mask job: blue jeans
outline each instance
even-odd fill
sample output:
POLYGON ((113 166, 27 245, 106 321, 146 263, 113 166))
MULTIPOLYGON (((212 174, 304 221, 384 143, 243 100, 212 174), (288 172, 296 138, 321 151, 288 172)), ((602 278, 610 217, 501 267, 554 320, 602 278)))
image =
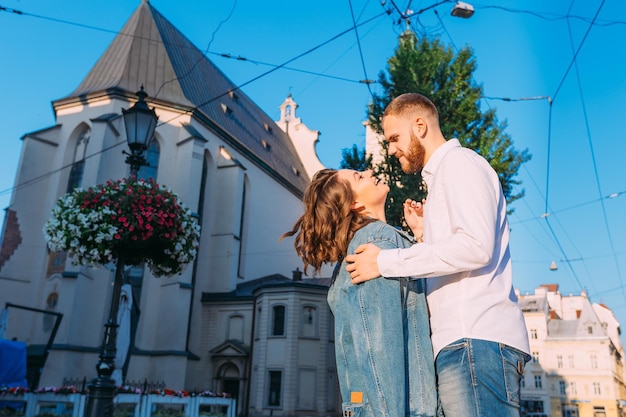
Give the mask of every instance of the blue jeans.
POLYGON ((437 412, 437 398, 433 354, 423 280, 393 280, 380 278, 357 285, 353 285, 343 263, 340 272, 328 292, 328 302, 335 318, 335 348, 337 371, 342 398, 346 402, 350 400, 350 392, 363 392, 364 417, 418 417, 435 416, 437 412))
POLYGON ((440 399, 445 417, 520 417, 520 381, 525 364, 531 357, 525 353, 497 342, 474 339, 460 339, 441 350, 436 359, 436 366, 440 399))

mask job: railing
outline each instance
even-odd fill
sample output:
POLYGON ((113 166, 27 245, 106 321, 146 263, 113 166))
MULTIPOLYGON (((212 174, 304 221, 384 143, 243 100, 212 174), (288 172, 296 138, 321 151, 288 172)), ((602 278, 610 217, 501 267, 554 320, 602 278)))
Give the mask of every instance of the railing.
MULTIPOLYGON (((115 406, 114 417, 236 417, 236 400, 230 398, 203 396, 185 396, 150 394, 137 394, 119 393, 114 400, 115 406)), ((10 394, 0 395, 0 408, 5 408, 2 412, 2 417, 83 417, 87 398, 87 394, 75 393, 29 393, 14 395, 10 394)))
MULTIPOLYGON (((165 389, 166 385, 165 381, 150 381, 146 379, 142 380, 129 380, 124 382, 124 387, 138 393, 148 393, 165 389)), ((88 381, 86 377, 80 378, 66 378, 63 379, 62 386, 71 386, 76 387, 78 392, 86 392, 88 385, 91 381, 88 381)))

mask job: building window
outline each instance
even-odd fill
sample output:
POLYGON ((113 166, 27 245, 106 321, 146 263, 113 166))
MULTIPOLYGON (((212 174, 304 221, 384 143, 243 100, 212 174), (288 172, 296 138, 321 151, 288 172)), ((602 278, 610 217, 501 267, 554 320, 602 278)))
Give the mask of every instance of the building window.
POLYGON ((91 131, 89 127, 83 127, 77 139, 72 160, 72 164, 67 185, 67 192, 70 193, 76 188, 81 188, 85 163, 85 158, 87 153, 87 149, 91 131))
POLYGON ((557 366, 559 369, 563 368, 563 359, 562 355, 557 355, 557 366))
POLYGON ((521 402, 521 406, 523 410, 527 413, 543 413, 544 411, 543 401, 532 400, 522 400, 521 402))
POLYGON ((51 252, 49 256, 48 264, 47 269, 47 277, 50 278, 54 274, 61 274, 65 270, 65 266, 67 257, 67 252, 63 251, 61 252, 51 252))
POLYGON ((317 311, 316 307, 309 305, 304 305, 301 312, 300 329, 300 337, 309 338, 314 338, 318 337, 317 328, 317 324, 318 320, 317 315, 317 311))
POLYGON ((535 388, 537 389, 541 389, 542 387, 542 380, 541 375, 536 375, 534 376, 534 380, 535 388))
POLYGON ((538 338, 537 331, 536 329, 531 329, 530 332, 531 339, 536 339, 538 338))
POLYGON ((285 108, 285 121, 290 122, 292 118, 292 107, 291 105, 287 105, 285 108))
POLYGON ((593 411, 594 412, 593 417, 606 417, 606 412, 604 407, 602 406, 594 406, 593 411))
POLYGON ((271 336, 284 336, 285 334, 284 323, 285 325, 285 306, 278 305, 273 307, 272 326, 272 331, 271 336))
MULTIPOLYGON (((46 300, 46 310, 51 311, 55 311, 58 304, 59 296, 58 292, 51 292, 48 296, 46 300)), ((43 328, 44 332, 48 333, 53 329, 56 319, 52 314, 44 314, 43 319, 43 328)))
POLYGON ((535 363, 539 363, 539 352, 535 352, 537 351, 533 352, 532 353, 532 362, 535 363))
POLYGON ((257 307, 257 317, 252 321, 255 322, 254 329, 254 334, 255 340, 259 340, 260 336, 260 327, 262 327, 258 324, 262 319, 262 309, 259 305, 259 307, 257 307))
POLYGON ((270 370, 268 376, 269 383, 268 386, 268 395, 267 400, 268 406, 272 406, 276 407, 281 405, 281 391, 282 375, 282 371, 270 370))
POLYGON ((247 212, 246 207, 247 203, 248 185, 247 176, 244 177, 242 196, 241 205, 241 212, 239 222, 239 232, 238 236, 239 240, 239 252, 238 269, 237 274, 239 278, 244 278, 245 268, 245 238, 247 234, 247 212))
POLYGON ((574 359, 574 355, 568 355, 568 359, 569 365, 570 368, 574 368, 575 366, 574 359))
POLYGON ((570 390, 569 394, 572 395, 577 395, 577 390, 575 382, 570 382, 569 386, 570 390))
POLYGON ((559 381, 559 394, 562 395, 566 395, 566 382, 564 381, 559 381))
POLYGON ((160 155, 160 148, 157 140, 153 139, 150 145, 145 154, 147 165, 141 166, 138 172, 137 178, 146 180, 151 178, 155 181, 157 181, 159 159, 160 155))
POLYGON ((592 355, 590 356, 591 368, 593 369, 597 369, 598 365, 597 362, 597 357, 596 355, 592 355))
POLYGON ((599 382, 593 382, 593 389, 594 395, 601 395, 601 387, 599 382))
POLYGON ((244 318, 241 314, 236 314, 229 317, 229 324, 227 330, 228 333, 226 339, 229 340, 235 340, 244 341, 244 318))
POLYGON ((85 160, 81 160, 73 163, 71 167, 68 183, 67 189, 67 193, 73 192, 75 188, 80 188, 82 181, 84 170, 85 160))

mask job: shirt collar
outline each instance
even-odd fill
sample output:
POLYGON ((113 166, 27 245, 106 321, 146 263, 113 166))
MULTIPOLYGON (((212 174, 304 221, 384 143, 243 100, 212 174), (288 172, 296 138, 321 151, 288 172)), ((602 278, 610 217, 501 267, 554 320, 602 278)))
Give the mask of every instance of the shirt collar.
POLYGON ((436 149, 427 162, 422 171, 422 179, 426 182, 427 186, 430 186, 430 181, 435 174, 444 157, 451 149, 461 147, 460 143, 457 138, 453 138, 448 140, 443 144, 436 149))

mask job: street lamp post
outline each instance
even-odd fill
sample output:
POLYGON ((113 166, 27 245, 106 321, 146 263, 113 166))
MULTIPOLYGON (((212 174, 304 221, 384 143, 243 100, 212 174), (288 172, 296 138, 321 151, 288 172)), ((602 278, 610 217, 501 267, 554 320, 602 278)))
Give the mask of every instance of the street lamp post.
MULTIPOLYGON (((124 279, 125 253, 119 253, 117 259, 113 290, 108 320, 106 324, 99 357, 99 361, 96 366, 98 376, 92 382, 89 386, 89 395, 85 413, 85 417, 112 417, 114 409, 114 400, 116 388, 115 382, 111 377, 115 367, 117 332, 118 327, 117 320, 121 290, 124 279)), ((127 110, 122 109, 127 136, 128 145, 131 152, 127 157, 125 162, 129 164, 131 178, 136 178, 140 167, 147 164, 143 155, 153 137, 158 117, 153 109, 149 109, 145 100, 147 96, 142 87, 137 94, 138 100, 133 107, 127 110)))

